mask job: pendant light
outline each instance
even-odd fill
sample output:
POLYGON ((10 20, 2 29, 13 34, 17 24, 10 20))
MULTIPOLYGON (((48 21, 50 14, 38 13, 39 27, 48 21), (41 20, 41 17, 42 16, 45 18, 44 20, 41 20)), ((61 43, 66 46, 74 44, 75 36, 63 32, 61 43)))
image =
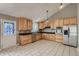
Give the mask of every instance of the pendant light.
POLYGON ((48 21, 48 10, 46 10, 47 18, 48 21))
POLYGON ((48 10, 46 10, 46 22, 48 22, 48 10))
POLYGON ((60 3, 59 9, 62 9, 64 7, 62 3, 60 3))

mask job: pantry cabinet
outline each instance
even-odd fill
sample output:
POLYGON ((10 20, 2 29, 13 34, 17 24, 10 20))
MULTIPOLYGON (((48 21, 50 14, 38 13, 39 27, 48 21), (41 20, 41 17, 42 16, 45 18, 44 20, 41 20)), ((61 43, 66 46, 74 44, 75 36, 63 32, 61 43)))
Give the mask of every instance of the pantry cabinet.
POLYGON ((32 36, 30 35, 20 35, 20 45, 24 45, 32 42, 32 36))

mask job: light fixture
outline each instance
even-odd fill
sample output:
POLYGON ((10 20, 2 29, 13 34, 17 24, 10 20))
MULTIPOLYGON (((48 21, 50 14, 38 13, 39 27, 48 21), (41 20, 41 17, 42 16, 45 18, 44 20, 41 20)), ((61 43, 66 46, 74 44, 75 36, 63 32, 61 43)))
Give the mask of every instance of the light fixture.
POLYGON ((46 15, 47 13, 46 17, 46 20, 48 20, 48 10, 46 10, 46 15))
POLYGON ((64 7, 62 3, 60 3, 59 9, 62 9, 64 7))

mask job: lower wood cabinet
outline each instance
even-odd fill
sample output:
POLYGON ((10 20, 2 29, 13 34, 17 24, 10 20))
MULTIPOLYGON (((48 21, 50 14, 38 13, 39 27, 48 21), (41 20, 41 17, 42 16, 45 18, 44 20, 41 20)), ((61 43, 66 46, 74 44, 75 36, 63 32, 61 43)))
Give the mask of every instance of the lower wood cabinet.
POLYGON ((63 35, 55 35, 55 40, 58 42, 63 42, 63 35))
POLYGON ((36 40, 41 40, 42 38, 42 34, 41 33, 37 33, 36 36, 36 40))
POLYGON ((32 42, 32 36, 30 35, 20 35, 20 45, 24 45, 32 42))
POLYGON ((55 34, 50 34, 50 40, 55 41, 55 34))
POLYGON ((42 35, 42 39, 47 40, 48 40, 48 34, 44 33, 42 35))

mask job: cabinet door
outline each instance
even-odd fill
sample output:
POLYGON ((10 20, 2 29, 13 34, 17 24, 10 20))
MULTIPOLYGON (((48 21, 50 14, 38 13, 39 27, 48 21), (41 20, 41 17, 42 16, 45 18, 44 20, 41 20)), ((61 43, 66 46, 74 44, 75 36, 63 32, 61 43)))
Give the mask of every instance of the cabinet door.
POLYGON ((50 23, 51 30, 52 29, 54 28, 54 20, 51 20, 50 23))
POLYGON ((42 29, 42 23, 40 21, 39 25, 39 29, 42 29))
POLYGON ((19 19, 19 30, 22 30, 23 26, 22 28, 22 24, 23 24, 21 19, 19 19))
POLYGON ((25 18, 19 18, 19 30, 27 30, 27 22, 25 18))
POLYGON ((30 20, 28 20, 28 30, 32 30, 32 21, 30 20))
POLYGON ((68 18, 64 18, 64 25, 69 25, 70 23, 69 24, 70 19, 68 18))
POLYGON ((62 27, 63 27, 63 19, 59 19, 59 26, 62 27))
POLYGON ((76 25, 77 23, 76 17, 71 17, 70 20, 70 25, 76 25))
POLYGON ((30 35, 23 35, 25 36, 20 36, 20 44, 23 45, 27 44, 32 42, 32 36, 30 35))
POLYGON ((56 19, 54 21, 54 27, 59 27, 59 21, 60 20, 56 19))
POLYGON ((24 30, 27 30, 28 28, 28 24, 26 19, 24 20, 23 21, 23 25, 22 25, 24 30))
POLYGON ((55 38, 56 36, 56 41, 59 42, 63 42, 63 35, 56 35, 55 38))

